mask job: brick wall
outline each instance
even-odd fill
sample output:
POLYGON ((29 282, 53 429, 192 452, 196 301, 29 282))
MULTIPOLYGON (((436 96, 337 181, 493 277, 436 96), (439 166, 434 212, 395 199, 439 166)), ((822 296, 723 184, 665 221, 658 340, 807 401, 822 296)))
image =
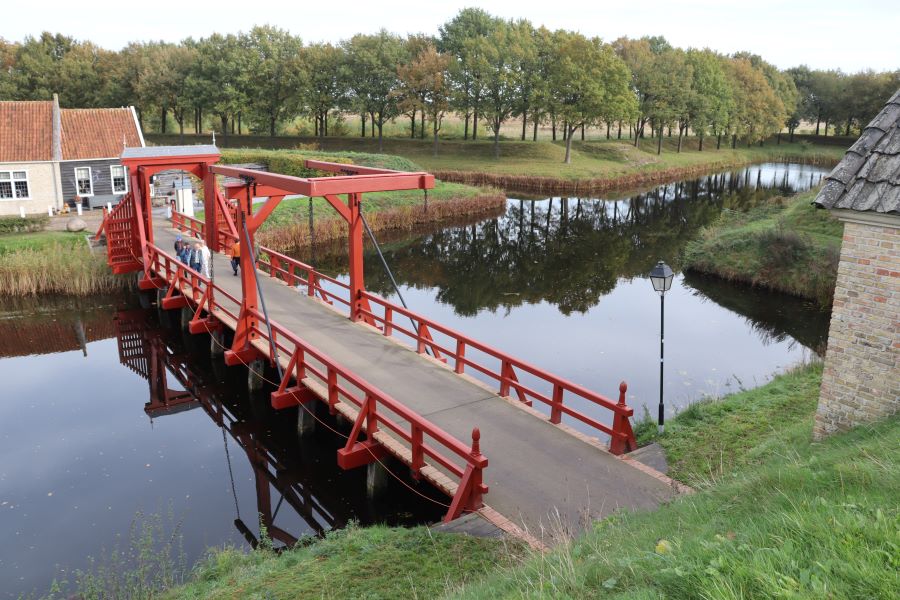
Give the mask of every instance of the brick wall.
POLYGON ((822 384, 813 435, 817 440, 833 432, 840 431, 896 413, 900 407, 900 217, 896 217, 896 226, 845 221, 845 226, 822 384))

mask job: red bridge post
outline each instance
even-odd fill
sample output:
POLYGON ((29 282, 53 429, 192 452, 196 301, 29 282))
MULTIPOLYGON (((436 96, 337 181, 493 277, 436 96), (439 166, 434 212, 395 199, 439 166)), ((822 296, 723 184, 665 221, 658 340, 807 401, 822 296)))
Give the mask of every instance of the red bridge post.
POLYGON ((619 389, 620 393, 613 419, 613 432, 610 439, 609 449, 612 454, 618 455, 635 450, 637 447, 635 438, 630 421, 630 417, 633 411, 628 408, 625 399, 628 384, 624 381, 620 383, 619 389))

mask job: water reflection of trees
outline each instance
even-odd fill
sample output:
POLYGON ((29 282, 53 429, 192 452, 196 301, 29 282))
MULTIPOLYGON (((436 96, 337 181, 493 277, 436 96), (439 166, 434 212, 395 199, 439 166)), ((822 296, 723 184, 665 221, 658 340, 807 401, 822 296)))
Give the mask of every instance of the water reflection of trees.
POLYGON ((764 343, 782 342, 791 339, 823 356, 827 341, 830 314, 822 310, 812 303, 799 298, 726 282, 722 280, 693 273, 685 273, 683 283, 697 295, 711 300, 717 304, 745 317, 748 324, 759 336, 764 343))
MULTIPOLYGON (((815 183, 819 173, 807 180, 785 169, 768 172, 758 166, 659 187, 618 199, 557 198, 541 200, 511 200, 503 217, 469 224, 446 227, 415 239, 383 240, 386 257, 400 283, 415 288, 436 288, 438 301, 452 305, 458 314, 470 315, 484 309, 492 310, 545 301, 557 306, 565 314, 587 311, 614 288, 618 279, 640 276, 662 256, 677 270, 683 246, 725 208, 748 209, 775 195, 792 194, 815 183)), ((390 284, 374 254, 366 260, 367 288, 384 295, 392 292, 390 284)), ((344 256, 332 253, 321 259, 321 251, 318 265, 328 271, 343 272, 344 256)))

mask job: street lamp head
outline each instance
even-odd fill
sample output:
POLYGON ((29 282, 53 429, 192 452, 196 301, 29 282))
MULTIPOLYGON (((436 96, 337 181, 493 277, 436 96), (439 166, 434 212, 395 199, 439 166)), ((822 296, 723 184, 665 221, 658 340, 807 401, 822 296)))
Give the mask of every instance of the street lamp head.
POLYGON ((654 289, 661 294, 663 294, 670 289, 674 275, 672 269, 662 261, 660 260, 653 268, 650 272, 649 276, 654 289))

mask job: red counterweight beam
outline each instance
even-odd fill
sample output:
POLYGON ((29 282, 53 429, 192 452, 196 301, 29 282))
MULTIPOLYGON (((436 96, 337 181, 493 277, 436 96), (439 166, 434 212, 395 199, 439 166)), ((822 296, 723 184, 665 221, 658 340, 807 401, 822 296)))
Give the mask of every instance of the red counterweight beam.
POLYGON ((341 172, 349 168, 357 170, 366 169, 366 174, 360 174, 311 178, 303 178, 243 168, 214 165, 209 170, 220 175, 238 178, 251 178, 257 185, 270 186, 270 191, 279 190, 283 195, 298 194, 314 197, 342 194, 419 189, 432 189, 434 185, 434 176, 424 172, 411 173, 367 168, 313 161, 306 161, 313 168, 335 172, 341 172))
POLYGON ((317 170, 345 174, 333 176, 304 178, 243 168, 214 165, 209 167, 209 172, 253 182, 255 196, 269 198, 264 205, 253 214, 247 194, 245 184, 243 193, 237 186, 228 186, 228 191, 247 202, 246 222, 251 235, 286 195, 299 194, 311 197, 324 197, 348 224, 349 271, 351 299, 351 319, 355 321, 365 320, 374 326, 374 322, 366 313, 371 311, 368 301, 364 295, 363 254, 362 194, 367 192, 432 189, 435 183, 434 175, 423 172, 405 172, 320 161, 306 160, 305 167, 317 170), (346 193, 347 199, 346 205, 337 197, 346 193))

